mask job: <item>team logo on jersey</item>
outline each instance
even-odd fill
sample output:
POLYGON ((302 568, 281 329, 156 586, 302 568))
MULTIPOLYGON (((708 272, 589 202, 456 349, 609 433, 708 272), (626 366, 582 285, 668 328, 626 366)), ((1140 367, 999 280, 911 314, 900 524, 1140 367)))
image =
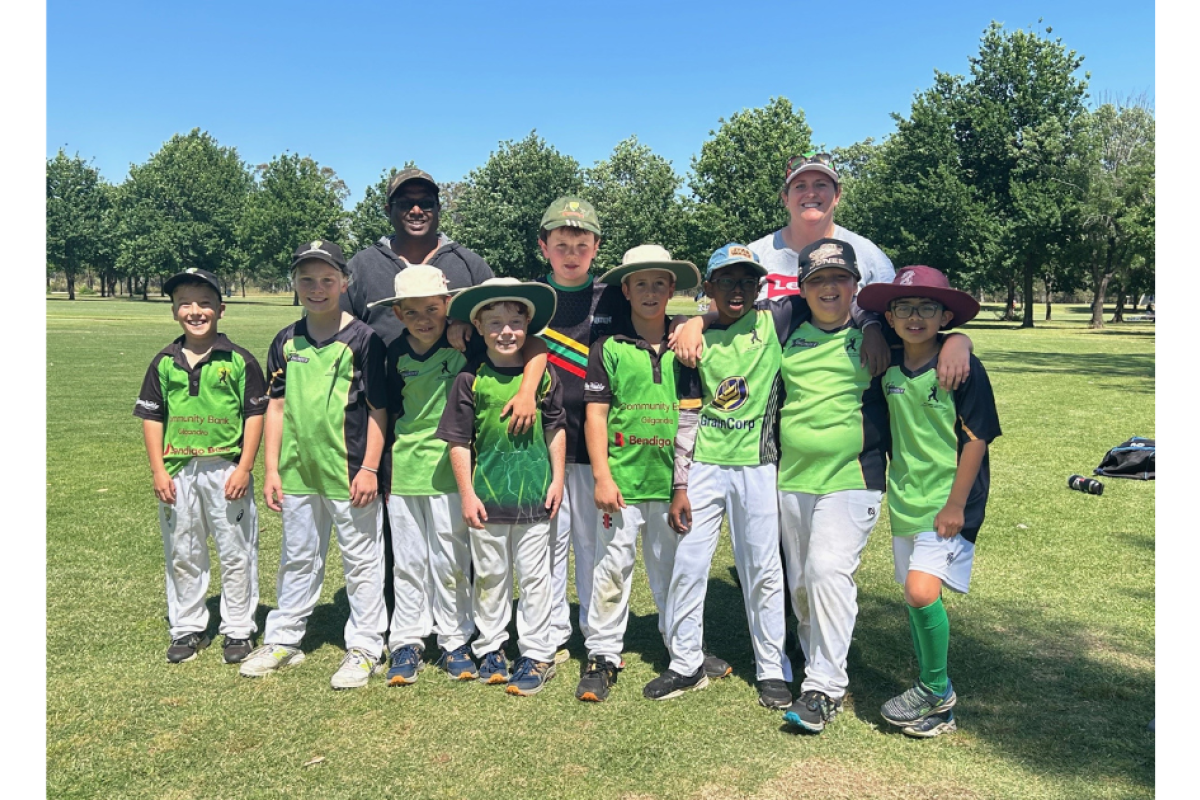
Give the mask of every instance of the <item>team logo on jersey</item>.
POLYGON ((609 325, 612 321, 612 315, 593 315, 592 325, 595 326, 609 325))
POLYGON ((590 381, 585 384, 585 391, 600 392, 604 391, 607 387, 603 382, 590 381))
POLYGON ((230 376, 231 372, 227 367, 222 366, 218 367, 219 383, 222 384, 227 384, 228 380, 230 376))
POLYGON ((619 447, 623 447, 625 444, 625 438, 623 433, 619 431, 615 433, 614 442, 615 446, 619 447))
POLYGON ((449 364, 446 360, 441 363, 441 370, 439 375, 450 375, 449 364))
POLYGON ((249 398, 250 405, 254 406, 258 406, 263 403, 268 401, 268 397, 264 395, 265 396, 253 396, 249 398))
POLYGON ((308 363, 309 358, 300 355, 296 353, 289 353, 287 356, 286 361, 289 362, 308 363))
POLYGON ((885 392, 888 394, 904 394, 905 391, 904 387, 891 383, 887 383, 885 386, 885 392))
POLYGON ((926 401, 933 402, 937 401, 937 385, 931 387, 930 393, 926 401))
POLYGON ((856 355, 859 353, 858 348, 858 338, 848 338, 845 342, 845 350, 847 354, 852 354, 856 355))
POLYGON ((135 403, 135 405, 140 406, 147 409, 152 411, 160 408, 160 404, 150 401, 144 400, 139 398, 135 403))
POLYGON ((802 337, 797 337, 789 342, 789 347, 807 349, 819 346, 817 342, 808 340, 802 337))
POLYGON ((935 383, 930 389, 929 393, 923 404, 926 407, 940 408, 943 404, 939 401, 938 394, 938 387, 935 383))
POLYGON ((415 378, 420 374, 418 370, 412 369, 414 370, 402 370, 400 373, 401 377, 405 379, 415 378))
POLYGON ((749 393, 745 377, 737 376, 724 379, 717 388, 713 398, 712 405, 719 410, 728 412, 738 409, 747 402, 749 393))

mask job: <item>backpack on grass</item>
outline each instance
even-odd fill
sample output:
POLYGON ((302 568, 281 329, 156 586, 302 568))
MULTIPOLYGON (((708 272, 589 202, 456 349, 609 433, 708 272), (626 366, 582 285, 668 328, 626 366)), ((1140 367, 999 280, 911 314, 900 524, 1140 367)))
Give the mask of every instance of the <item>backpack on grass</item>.
POLYGON ((1094 474, 1117 478, 1126 478, 1140 480, 1155 480, 1155 440, 1138 437, 1134 437, 1109 450, 1098 467, 1094 469, 1094 474))

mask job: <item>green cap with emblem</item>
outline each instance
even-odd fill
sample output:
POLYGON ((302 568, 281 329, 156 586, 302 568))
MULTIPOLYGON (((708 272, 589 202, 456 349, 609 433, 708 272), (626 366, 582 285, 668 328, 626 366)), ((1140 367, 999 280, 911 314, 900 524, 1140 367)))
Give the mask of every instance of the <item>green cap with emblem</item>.
POLYGON ((598 216, 594 207, 586 201, 578 197, 572 196, 564 196, 552 202, 543 215, 539 226, 539 230, 549 231, 560 227, 574 227, 583 229, 591 232, 598 236, 602 235, 598 216))

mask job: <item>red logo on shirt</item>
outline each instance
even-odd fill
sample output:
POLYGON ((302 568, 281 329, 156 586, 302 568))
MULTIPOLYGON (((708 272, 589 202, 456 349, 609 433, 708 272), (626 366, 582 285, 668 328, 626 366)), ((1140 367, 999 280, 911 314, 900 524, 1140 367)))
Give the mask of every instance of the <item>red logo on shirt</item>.
POLYGON ((625 438, 623 432, 615 432, 615 444, 618 448, 624 446, 625 442, 625 438))
POLYGON ((799 295, 799 287, 798 276, 794 275, 786 275, 774 273, 766 275, 767 298, 771 299, 779 297, 795 295, 799 295))

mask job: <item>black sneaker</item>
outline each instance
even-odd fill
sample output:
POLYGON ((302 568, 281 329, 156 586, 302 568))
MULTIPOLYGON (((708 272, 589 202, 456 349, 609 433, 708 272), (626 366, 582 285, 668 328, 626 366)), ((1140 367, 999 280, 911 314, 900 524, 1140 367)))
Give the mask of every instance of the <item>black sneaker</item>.
POLYGON ((917 738, 931 738, 942 734, 957 731, 957 725, 952 710, 941 714, 935 714, 927 716, 919 722, 901 729, 903 734, 917 738))
POLYGON ((785 682, 779 679, 765 679, 758 682, 759 692, 758 701, 760 705, 772 709, 786 709, 792 705, 793 698, 785 682))
POLYGON ((168 663, 181 663, 193 660, 197 655, 199 650, 206 648, 210 643, 209 636, 199 633, 190 633, 173 640, 166 653, 168 663))
POLYGON ((701 666, 693 676, 684 676, 668 668, 658 677, 647 683, 643 690, 643 696, 648 699, 657 700, 671 699, 682 695, 684 691, 700 690, 708 686, 709 680, 701 666))
POLYGON ((704 652, 703 670, 706 676, 711 679, 719 679, 729 676, 733 671, 731 666, 727 662, 712 654, 704 652))
POLYGON ((576 698, 582 701, 603 702, 608 696, 610 687, 617 682, 617 667, 602 657, 589 660, 578 684, 575 694, 576 698))
POLYGON ((802 693, 799 699, 794 702, 784 715, 784 720, 816 734, 821 732, 829 721, 842 710, 842 699, 834 701, 822 692, 814 690, 809 690, 802 693))
POLYGON ((223 644, 223 652, 224 662, 230 664, 241 663, 253 650, 251 639, 238 639, 225 636, 223 644))

